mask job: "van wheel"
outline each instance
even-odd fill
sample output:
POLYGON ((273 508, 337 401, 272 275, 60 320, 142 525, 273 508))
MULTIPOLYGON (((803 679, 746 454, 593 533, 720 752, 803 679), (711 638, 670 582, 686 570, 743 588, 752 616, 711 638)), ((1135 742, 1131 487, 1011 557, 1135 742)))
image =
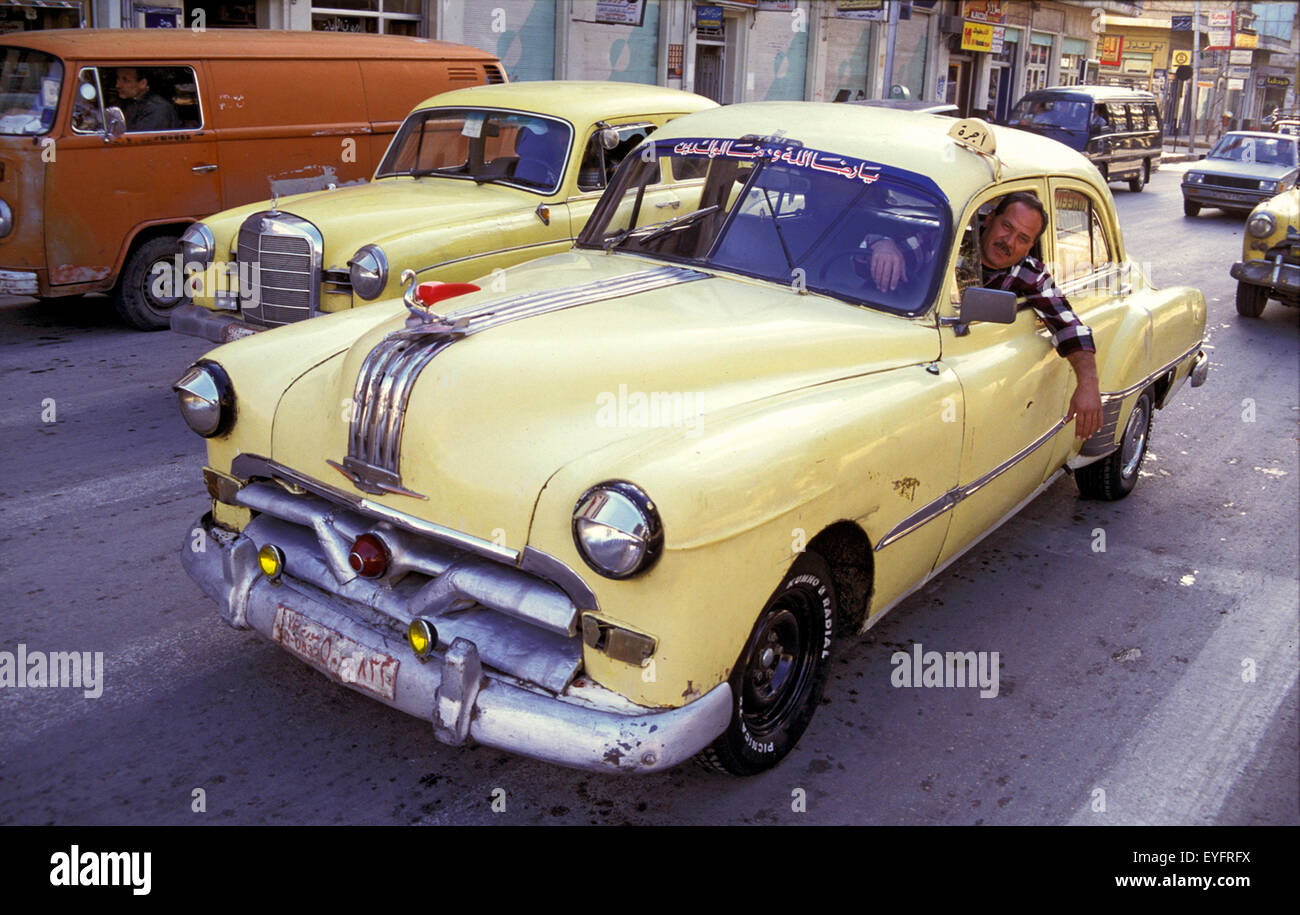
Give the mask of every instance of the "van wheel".
POLYGON ((138 245, 128 258, 116 291, 115 302, 118 313, 127 324, 135 329, 149 331, 169 328, 171 310, 182 301, 182 289, 178 288, 184 278, 175 276, 175 259, 180 250, 178 236, 166 235, 152 238, 138 245))
POLYGON ((821 555, 807 551, 798 558, 763 609, 730 678, 733 695, 733 715, 726 731, 698 756, 704 767, 738 776, 754 775, 774 766, 791 751, 810 722, 821 699, 830 668, 830 645, 833 638, 837 603, 831 572, 821 555))
POLYGON ((1239 314, 1246 317, 1255 318, 1260 316, 1266 307, 1269 289, 1261 286, 1239 282, 1237 288, 1235 300, 1236 309, 1239 314))
POLYGON ((1102 180, 1104 184, 1109 184, 1109 172, 1108 163, 1103 163, 1099 168, 1102 180))
POLYGON ((1144 160, 1140 176, 1133 178, 1129 180, 1129 190, 1134 193, 1141 192, 1143 188, 1149 181, 1149 162, 1144 160))
POLYGON ((1074 475, 1080 493, 1085 498, 1110 501, 1122 499, 1132 491, 1138 480, 1140 467, 1147 451, 1154 402, 1149 389, 1140 394, 1130 414, 1119 448, 1108 457, 1078 469, 1074 475))
POLYGON ((1184 215, 1187 217, 1196 217, 1199 213, 1201 209, 1201 205, 1190 200, 1184 199, 1183 207, 1184 215))

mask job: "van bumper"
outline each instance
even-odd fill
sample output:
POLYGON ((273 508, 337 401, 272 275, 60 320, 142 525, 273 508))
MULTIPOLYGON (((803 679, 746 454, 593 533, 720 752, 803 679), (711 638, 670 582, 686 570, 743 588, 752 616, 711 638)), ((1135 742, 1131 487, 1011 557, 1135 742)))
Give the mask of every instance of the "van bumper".
POLYGON ((170 318, 170 330, 186 335, 199 337, 220 344, 229 343, 236 339, 257 333, 265 329, 261 327, 247 323, 232 315, 216 313, 193 304, 182 304, 173 309, 170 318))
POLYGON ((0 270, 0 294, 9 295, 38 296, 40 289, 39 277, 35 271, 0 270))
POLYGON ((481 664, 477 644, 460 636, 422 662, 396 633, 381 632, 349 614, 347 599, 335 599, 306 587, 299 589, 287 574, 275 583, 260 573, 253 538, 214 527, 210 513, 195 525, 205 534, 197 551, 190 533, 182 550, 183 566, 204 592, 218 604, 221 617, 234 628, 252 629, 336 682, 432 724, 436 740, 452 745, 474 742, 553 763, 591 771, 627 773, 661 771, 689 760, 728 728, 733 702, 730 685, 725 681, 685 707, 661 710, 610 711, 571 701, 539 688, 527 689, 481 664), (322 653, 319 645, 333 646, 322 653))

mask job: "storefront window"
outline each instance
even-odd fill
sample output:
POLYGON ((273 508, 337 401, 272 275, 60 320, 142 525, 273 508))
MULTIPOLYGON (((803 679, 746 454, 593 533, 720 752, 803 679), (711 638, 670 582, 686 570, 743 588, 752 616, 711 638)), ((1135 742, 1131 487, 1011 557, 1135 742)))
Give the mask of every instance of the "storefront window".
POLYGON ((335 31, 391 34, 417 36, 421 33, 420 0, 325 0, 312 6, 312 29, 319 31, 335 31))
MULTIPOLYGON (((1048 67, 1051 54, 1050 44, 1035 44, 1030 45, 1027 53, 1026 64, 1026 91, 1033 91, 1048 86, 1048 67)), ((1036 41, 1039 36, 1035 36, 1036 41)))

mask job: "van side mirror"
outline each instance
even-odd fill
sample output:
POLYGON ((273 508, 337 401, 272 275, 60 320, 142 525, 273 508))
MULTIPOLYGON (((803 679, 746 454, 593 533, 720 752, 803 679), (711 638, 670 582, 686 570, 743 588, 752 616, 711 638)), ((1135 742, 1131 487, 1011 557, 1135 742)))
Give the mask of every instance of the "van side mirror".
POLYGON ((116 106, 110 106, 105 111, 105 125, 104 130, 105 142, 118 139, 125 133, 126 127, 124 115, 120 107, 116 106))

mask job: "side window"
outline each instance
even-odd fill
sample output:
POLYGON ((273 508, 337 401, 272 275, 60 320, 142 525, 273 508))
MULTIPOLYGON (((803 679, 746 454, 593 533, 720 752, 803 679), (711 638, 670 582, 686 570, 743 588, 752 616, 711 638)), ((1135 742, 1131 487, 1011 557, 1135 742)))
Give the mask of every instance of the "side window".
POLYGON ((1130 125, 1132 130, 1140 131, 1146 129, 1145 122, 1145 116, 1141 103, 1131 103, 1127 106, 1130 125))
POLYGON ((76 133, 97 133, 103 129, 104 123, 102 96, 99 83, 98 72, 95 68, 84 68, 79 71, 71 120, 72 129, 76 133))
POLYGON ((601 190, 605 187, 624 158, 656 129, 654 124, 625 124, 614 128, 598 128, 594 130, 589 140, 580 166, 578 180, 579 189, 585 191, 601 190), (607 134, 605 130, 612 130, 613 134, 607 134))
POLYGON ((1063 284, 1108 268, 1113 261, 1112 250, 1102 222, 1090 198, 1078 191, 1070 189, 1056 189, 1054 199, 1057 264, 1053 274, 1058 283, 1063 284))
POLYGON ((127 133, 198 130, 203 125, 194 70, 190 67, 162 66, 121 66, 98 68, 98 79, 105 106, 119 106, 125 117, 127 133))
POLYGON ((1156 105, 1152 103, 1144 103, 1143 108, 1145 113, 1147 129, 1153 131, 1159 131, 1160 129, 1158 110, 1156 105))
MULTIPOLYGON (((1017 247, 1022 242, 1014 236, 995 239, 992 234, 993 230, 992 215, 1006 194, 990 198, 979 206, 975 216, 965 228, 959 241, 956 269, 956 284, 959 292, 969 287, 982 285, 984 281, 983 259, 981 251, 983 245, 1001 243, 1011 245, 1016 257, 1031 256, 1041 260, 1043 256, 1041 238, 1030 243, 1027 238, 1023 242, 1028 248, 1017 247)), ((1021 191, 1035 197, 1039 196, 1031 191, 1021 191)))

